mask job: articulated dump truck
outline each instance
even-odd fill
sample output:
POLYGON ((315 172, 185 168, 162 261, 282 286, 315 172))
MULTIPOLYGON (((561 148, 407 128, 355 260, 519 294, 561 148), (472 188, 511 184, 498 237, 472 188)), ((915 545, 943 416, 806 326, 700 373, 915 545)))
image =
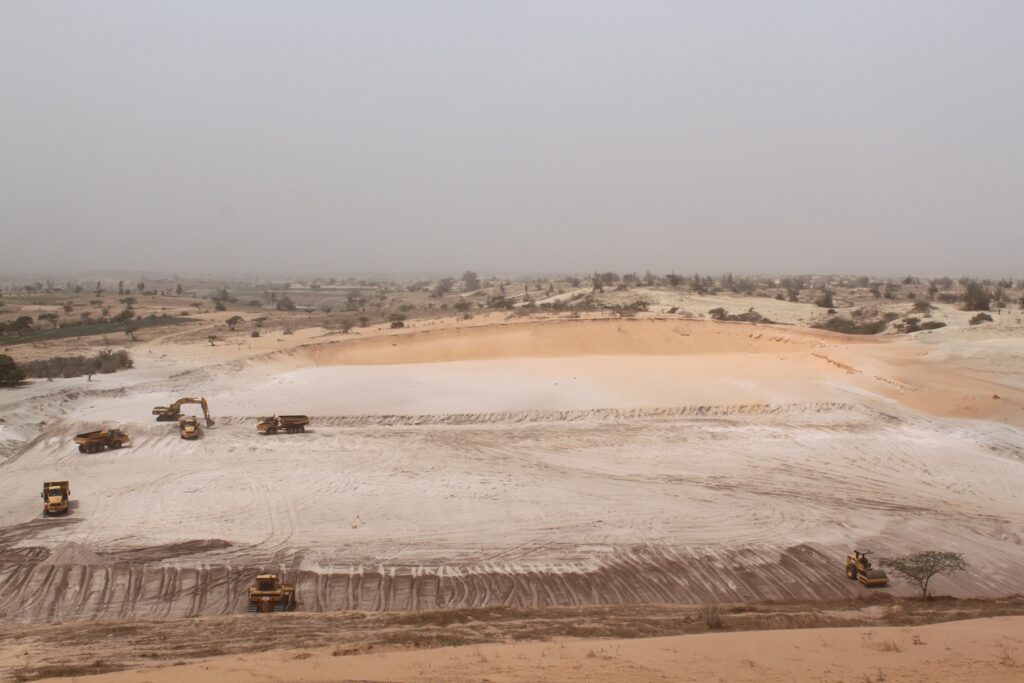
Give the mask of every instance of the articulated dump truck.
POLYGON ((194 440, 199 438, 201 434, 201 430, 199 422, 197 418, 193 416, 184 416, 179 421, 179 431, 181 439, 190 440, 194 440))
POLYGON ((294 586, 280 581, 278 574, 274 573, 257 575, 254 585, 248 589, 249 604, 248 611, 252 612, 267 613, 277 611, 285 611, 291 609, 294 605, 294 586))
POLYGON ((70 489, 68 481, 55 481, 51 482, 44 482, 41 497, 43 501, 43 513, 45 517, 52 514, 66 514, 69 509, 69 503, 70 489))
POLYGON ((131 440, 130 436, 119 429, 103 429, 75 435, 74 440, 81 453, 93 453, 100 452, 108 448, 113 449, 117 449, 129 444, 131 440))
POLYGON ((282 415, 262 418, 258 421, 257 426, 258 433, 266 435, 274 434, 282 430, 288 433, 300 433, 305 431, 305 427, 311 422, 308 417, 304 415, 282 415))

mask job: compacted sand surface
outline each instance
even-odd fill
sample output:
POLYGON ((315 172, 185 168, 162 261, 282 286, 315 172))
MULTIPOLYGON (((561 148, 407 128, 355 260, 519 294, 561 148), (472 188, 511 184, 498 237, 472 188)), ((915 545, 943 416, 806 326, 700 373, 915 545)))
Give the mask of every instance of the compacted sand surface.
POLYGON ((6 488, 0 506, 0 617, 11 620, 222 614, 244 610, 245 588, 259 569, 279 570, 298 585, 299 610, 397 610, 489 605, 527 606, 823 598, 863 594, 842 572, 843 557, 852 545, 871 545, 881 555, 937 548, 961 551, 973 570, 936 584, 937 590, 962 595, 1003 595, 1019 591, 1024 513, 1018 497, 1024 474, 1021 391, 965 364, 930 359, 936 348, 913 341, 878 342, 776 326, 640 319, 565 321, 429 330, 298 346, 277 353, 205 361, 191 349, 187 370, 172 371, 173 344, 137 353, 140 369, 90 385, 26 387, 4 428, 33 438, 14 439, 0 471, 6 488), (208 397, 218 423, 195 442, 181 441, 173 424, 154 422, 149 408, 188 394, 208 397), (74 434, 104 424, 122 424, 135 438, 128 449, 82 456, 70 440, 74 434), (74 505, 66 518, 40 518, 39 485, 47 479, 70 479, 74 505), (259 437, 254 418, 274 413, 308 413, 314 421, 306 434, 259 437))
POLYGON ((337 648, 282 650, 220 657, 177 666, 76 677, 80 681, 115 683, 143 680, 158 683, 187 680, 199 683, 226 681, 419 681, 472 682, 579 681, 605 680, 626 681, 761 682, 820 681, 929 683, 936 680, 976 683, 1010 683, 1024 679, 1024 617, 1001 617, 910 627, 833 628, 690 635, 627 640, 567 639, 536 643, 490 644, 347 656, 337 648))

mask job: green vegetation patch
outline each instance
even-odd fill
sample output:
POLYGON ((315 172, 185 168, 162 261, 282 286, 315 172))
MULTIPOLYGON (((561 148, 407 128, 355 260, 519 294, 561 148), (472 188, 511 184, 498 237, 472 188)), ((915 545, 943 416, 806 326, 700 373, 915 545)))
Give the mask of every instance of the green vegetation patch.
POLYGON ((0 337, 0 346, 8 346, 69 338, 110 334, 118 333, 123 335, 128 326, 137 329, 169 325, 174 325, 191 322, 189 318, 176 316, 166 316, 162 317, 144 318, 123 322, 113 322, 97 323, 60 327, 56 329, 35 331, 19 336, 15 335, 0 337))

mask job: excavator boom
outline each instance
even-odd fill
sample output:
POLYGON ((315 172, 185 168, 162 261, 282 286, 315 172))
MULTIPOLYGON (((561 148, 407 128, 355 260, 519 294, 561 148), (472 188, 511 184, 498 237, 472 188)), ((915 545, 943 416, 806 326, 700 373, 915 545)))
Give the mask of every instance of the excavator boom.
POLYGON ((177 421, 181 416, 181 406, 188 404, 197 404, 201 406, 203 412, 207 427, 213 427, 214 421, 210 415, 208 404, 205 398, 181 398, 168 406, 158 406, 153 408, 152 413, 157 416, 157 421, 177 421))

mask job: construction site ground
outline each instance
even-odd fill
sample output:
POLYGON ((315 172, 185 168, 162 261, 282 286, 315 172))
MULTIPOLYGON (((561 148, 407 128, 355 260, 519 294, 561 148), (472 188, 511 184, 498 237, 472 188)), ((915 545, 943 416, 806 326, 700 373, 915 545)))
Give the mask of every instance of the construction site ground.
MULTIPOLYGON (((278 571, 295 584, 299 612, 569 607, 858 599, 874 592, 844 578, 843 559, 853 545, 873 547, 879 557, 932 548, 963 552, 972 570, 934 582, 937 593, 994 599, 1021 591, 1024 513, 1019 494, 1024 477, 1024 371, 1016 328, 952 328, 898 338, 864 339, 786 326, 639 317, 459 324, 323 338, 296 333, 275 349, 230 349, 161 338, 135 346, 136 369, 114 375, 36 383, 0 395, 0 468, 5 494, 0 501, 0 620, 13 623, 234 615, 245 610, 245 589, 260 570, 278 571), (183 396, 206 396, 217 424, 195 442, 181 441, 174 423, 157 423, 149 410, 183 396), (73 434, 119 425, 133 436, 130 448, 80 455, 73 434), (38 498, 42 480, 70 479, 73 505, 67 517, 43 519, 38 498), (260 436, 255 419, 276 413, 310 415, 307 433, 260 436)), ((895 581, 885 594, 911 596, 914 588, 895 581)))

